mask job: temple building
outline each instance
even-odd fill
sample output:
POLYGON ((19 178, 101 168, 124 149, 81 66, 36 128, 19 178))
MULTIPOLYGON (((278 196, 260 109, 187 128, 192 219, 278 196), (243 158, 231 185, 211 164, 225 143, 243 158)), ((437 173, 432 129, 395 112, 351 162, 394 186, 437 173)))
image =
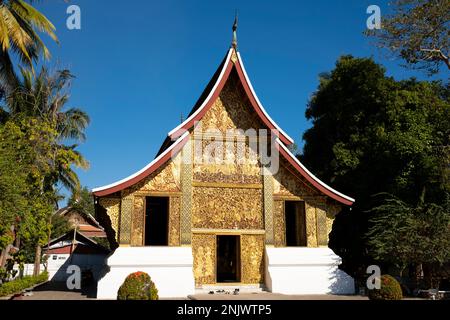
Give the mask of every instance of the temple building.
POLYGON ((343 206, 351 206, 355 200, 333 189, 315 176, 288 150, 293 141, 272 119, 262 105, 251 84, 238 49, 234 25, 233 43, 187 118, 178 126, 169 132, 154 160, 138 172, 122 180, 93 190, 97 217, 116 251, 107 259, 108 271, 98 283, 98 298, 116 298, 118 288, 128 274, 137 271, 146 271, 155 282, 161 297, 179 297, 199 292, 227 288, 240 288, 244 290, 262 290, 290 294, 318 294, 333 293, 350 294, 354 292, 353 279, 338 268, 340 260, 328 246, 328 238, 335 216, 343 206))

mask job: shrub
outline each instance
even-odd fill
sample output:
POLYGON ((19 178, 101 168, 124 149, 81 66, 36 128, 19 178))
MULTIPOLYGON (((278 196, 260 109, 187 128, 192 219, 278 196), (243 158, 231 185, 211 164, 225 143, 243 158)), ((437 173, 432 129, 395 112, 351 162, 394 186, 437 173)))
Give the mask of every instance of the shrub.
POLYGON ((14 294, 19 293, 25 289, 29 288, 37 284, 43 283, 48 280, 48 272, 44 272, 37 276, 27 276, 10 281, 0 285, 0 297, 14 294))
POLYGON ((119 289, 117 299, 120 300, 158 300, 158 291, 155 285, 148 274, 144 272, 138 271, 127 276, 124 282, 119 289))
POLYGON ((377 289, 369 290, 369 299, 374 300, 400 300, 403 298, 401 286, 396 279, 389 275, 382 275, 380 281, 381 279, 381 288, 377 289))

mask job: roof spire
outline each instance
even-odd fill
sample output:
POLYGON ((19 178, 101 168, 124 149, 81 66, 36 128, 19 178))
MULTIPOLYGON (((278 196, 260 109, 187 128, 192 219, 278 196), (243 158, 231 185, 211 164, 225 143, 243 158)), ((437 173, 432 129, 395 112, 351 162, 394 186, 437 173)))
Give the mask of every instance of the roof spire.
POLYGON ((232 43, 232 47, 236 50, 237 50, 237 36, 238 18, 238 14, 237 9, 235 13, 235 18, 234 23, 232 27, 233 35, 232 43))

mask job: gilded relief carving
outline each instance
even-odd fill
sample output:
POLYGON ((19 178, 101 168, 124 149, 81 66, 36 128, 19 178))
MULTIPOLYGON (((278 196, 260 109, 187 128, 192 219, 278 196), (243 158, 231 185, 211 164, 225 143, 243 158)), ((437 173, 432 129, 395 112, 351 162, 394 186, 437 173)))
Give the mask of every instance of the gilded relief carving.
POLYGON ((237 74, 233 71, 221 92, 219 96, 202 119, 202 126, 204 130, 211 128, 217 129, 224 133, 229 129, 243 129, 241 130, 264 128, 263 124, 256 114, 238 78, 237 74))
POLYGON ((284 201, 274 201, 274 246, 278 247, 282 247, 286 245, 285 234, 285 222, 284 205, 284 201))
POLYGON ((107 214, 109 217, 111 221, 111 226, 112 228, 115 232, 117 242, 120 239, 118 238, 119 232, 119 225, 120 205, 121 199, 119 198, 99 198, 99 203, 102 207, 106 209, 107 214))
POLYGON ((147 177, 141 181, 131 187, 123 191, 124 196, 137 192, 147 193, 152 192, 181 192, 180 183, 181 157, 179 152, 176 156, 147 177))
POLYGON ((132 216, 133 216, 132 222, 131 243, 132 246, 142 246, 144 241, 143 239, 144 235, 144 218, 145 220, 144 204, 145 198, 137 196, 134 199, 134 208, 132 216))
POLYGON ((195 283, 197 287, 206 284, 212 284, 216 283, 216 236, 207 234, 192 234, 192 249, 194 260, 193 271, 194 273, 195 283))
POLYGON ((169 246, 179 246, 180 244, 180 219, 181 201, 179 197, 171 197, 170 199, 170 203, 169 226, 169 246))
POLYGON ((193 187, 193 213, 192 220, 193 228, 230 229, 238 228, 239 229, 264 229, 263 218, 263 198, 261 189, 249 189, 193 187))
POLYGON ((250 145, 248 141, 227 141, 222 144, 211 141, 203 140, 201 142, 203 146, 200 152, 195 151, 194 158, 193 177, 194 181, 209 182, 238 183, 248 184, 261 183, 261 169, 259 163, 257 154, 250 145))
POLYGON ((264 255, 265 241, 263 235, 241 235, 241 253, 242 275, 241 282, 247 284, 258 284, 264 282, 264 255))
POLYGON ((274 194, 280 196, 296 196, 302 199, 306 196, 307 197, 317 195, 318 193, 306 180, 298 175, 294 175, 288 168, 291 166, 284 161, 280 161, 280 166, 278 172, 274 176, 274 194))

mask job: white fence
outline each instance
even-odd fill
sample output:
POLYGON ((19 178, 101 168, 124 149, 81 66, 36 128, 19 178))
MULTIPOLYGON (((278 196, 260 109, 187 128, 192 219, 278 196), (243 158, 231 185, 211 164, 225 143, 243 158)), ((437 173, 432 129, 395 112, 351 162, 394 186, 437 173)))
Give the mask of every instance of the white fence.
MULTIPOLYGON (((87 270, 91 270, 93 274, 94 279, 98 280, 104 269, 106 267, 105 262, 107 255, 97 254, 99 255, 74 254, 71 256, 68 254, 55 254, 49 256, 47 263, 47 270, 49 274, 49 280, 58 281, 65 281, 70 274, 67 274, 67 269, 69 265, 78 265, 82 271, 87 270)), ((23 276, 33 275, 34 269, 34 264, 25 264, 22 275, 23 276)), ((17 264, 13 269, 18 271, 16 277, 20 277, 20 272, 17 264)), ((42 272, 46 269, 43 263, 40 267, 40 272, 42 272)))

